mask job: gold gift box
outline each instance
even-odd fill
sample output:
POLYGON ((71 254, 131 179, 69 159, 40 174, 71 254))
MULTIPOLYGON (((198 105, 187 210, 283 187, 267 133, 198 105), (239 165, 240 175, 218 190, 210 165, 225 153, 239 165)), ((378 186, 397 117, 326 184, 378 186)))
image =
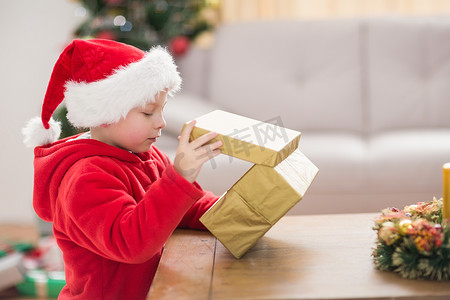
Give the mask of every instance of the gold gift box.
MULTIPOLYGON (((218 135, 212 142, 220 139, 223 143, 221 150, 222 153, 257 164, 273 167, 278 164, 294 151, 298 146, 301 134, 300 132, 288 129, 278 125, 266 122, 259 121, 227 112, 220 110, 215 110, 196 119, 196 125, 191 134, 190 139, 193 140, 211 131, 218 133, 218 135)), ((271 121, 279 121, 276 117, 271 121)))
POLYGON ((283 216, 297 203, 301 200, 318 172, 318 168, 299 150, 295 150, 290 156, 273 168, 261 165, 254 165, 199 219, 211 233, 238 259, 243 255, 283 216))
POLYGON ((214 140, 223 140, 222 153, 255 163, 203 216, 199 219, 211 233, 237 258, 241 257, 283 216, 297 203, 301 200, 318 172, 318 168, 302 153, 297 148, 302 133, 282 127, 278 119, 272 119, 279 124, 258 121, 223 111, 217 110, 196 119, 196 125, 192 132, 190 139, 195 139, 211 130, 219 134, 214 140))

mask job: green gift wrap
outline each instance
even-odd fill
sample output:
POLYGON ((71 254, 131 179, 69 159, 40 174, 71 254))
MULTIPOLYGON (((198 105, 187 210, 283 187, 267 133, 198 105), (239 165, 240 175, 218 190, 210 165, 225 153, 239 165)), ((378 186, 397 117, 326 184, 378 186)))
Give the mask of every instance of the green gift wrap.
POLYGON ((26 273, 25 280, 21 283, 16 286, 20 294, 24 296, 42 298, 57 298, 62 289, 66 284, 65 280, 65 276, 63 271, 57 271, 49 272, 42 270, 31 270, 26 273))

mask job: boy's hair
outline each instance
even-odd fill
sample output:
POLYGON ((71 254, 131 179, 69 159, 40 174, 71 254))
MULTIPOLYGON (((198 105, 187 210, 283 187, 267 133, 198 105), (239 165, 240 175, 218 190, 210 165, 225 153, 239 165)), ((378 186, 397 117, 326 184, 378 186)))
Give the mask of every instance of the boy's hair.
POLYGON ((43 103, 41 117, 32 118, 22 131, 25 137, 24 142, 29 147, 39 146, 55 142, 59 138, 60 130, 60 124, 51 117, 58 105, 64 100, 68 111, 67 118, 76 127, 94 127, 114 123, 125 117, 132 108, 154 101, 154 97, 160 92, 167 89, 171 95, 179 90, 181 85, 181 78, 171 55, 163 47, 155 47, 146 52, 129 45, 113 41, 100 39, 82 40, 77 39, 66 47, 55 64, 43 103))

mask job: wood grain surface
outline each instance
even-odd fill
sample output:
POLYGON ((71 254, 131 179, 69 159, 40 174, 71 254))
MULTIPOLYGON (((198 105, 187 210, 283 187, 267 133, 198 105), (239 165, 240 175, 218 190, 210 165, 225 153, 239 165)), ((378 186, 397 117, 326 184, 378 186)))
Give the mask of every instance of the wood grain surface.
POLYGON ((372 229, 373 221, 377 214, 344 214, 340 215, 285 216, 240 259, 236 259, 211 235, 205 232, 177 230, 167 244, 148 299, 206 299, 213 300, 246 299, 258 300, 267 299, 426 299, 450 299, 450 282, 446 281, 441 282, 403 279, 394 273, 376 271, 372 261, 371 253, 375 245, 375 233, 372 229))

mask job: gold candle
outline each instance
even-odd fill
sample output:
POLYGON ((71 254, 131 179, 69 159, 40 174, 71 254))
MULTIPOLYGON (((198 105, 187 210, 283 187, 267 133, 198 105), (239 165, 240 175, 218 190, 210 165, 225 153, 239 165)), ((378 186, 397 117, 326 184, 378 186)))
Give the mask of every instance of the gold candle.
POLYGON ((450 218, 450 163, 447 163, 443 165, 443 203, 442 214, 443 220, 450 218))

